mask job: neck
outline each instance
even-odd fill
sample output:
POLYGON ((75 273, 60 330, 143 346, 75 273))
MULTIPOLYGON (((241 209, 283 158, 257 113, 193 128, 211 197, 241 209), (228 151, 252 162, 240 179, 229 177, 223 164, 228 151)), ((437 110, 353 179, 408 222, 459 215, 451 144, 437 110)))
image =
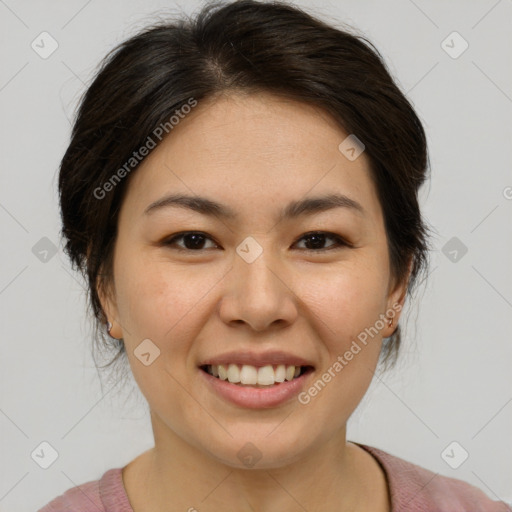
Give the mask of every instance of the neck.
POLYGON ((377 473, 375 461, 368 453, 351 443, 347 443, 345 427, 321 445, 316 445, 299 459, 286 465, 267 469, 245 468, 241 469, 227 465, 188 443, 167 428, 160 429, 154 417, 153 428, 155 435, 155 447, 143 454, 126 468, 123 475, 129 498, 135 512, 146 510, 165 511, 225 510, 228 503, 230 508, 242 512, 264 511, 269 512, 288 512, 302 510, 327 512, 331 511, 388 510, 381 498, 379 503, 383 508, 375 508, 375 495, 382 494, 385 477, 377 473))

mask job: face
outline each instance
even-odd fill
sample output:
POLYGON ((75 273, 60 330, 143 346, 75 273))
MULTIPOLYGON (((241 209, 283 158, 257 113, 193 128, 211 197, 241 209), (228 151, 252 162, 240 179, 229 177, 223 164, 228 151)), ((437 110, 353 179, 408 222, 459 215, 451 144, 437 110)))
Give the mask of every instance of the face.
POLYGON ((369 172, 369 160, 364 152, 354 160, 348 159, 338 147, 347 136, 328 115, 307 105, 264 94, 247 96, 234 95, 200 103, 142 163, 132 176, 119 215, 111 293, 100 291, 103 306, 114 327, 111 335, 124 339, 133 375, 150 406, 156 447, 182 442, 206 458, 240 468, 247 464, 243 454, 260 456, 259 467, 279 467, 314 453, 340 433, 369 386, 379 357, 382 337, 390 336, 396 325, 405 285, 394 286, 391 276, 383 214, 369 172), (264 389, 230 384, 208 374, 200 367, 214 361, 259 367, 297 362, 306 372, 297 378, 264 389), (169 195, 202 197, 221 206, 212 209, 197 200, 194 207, 185 201, 154 204, 169 195), (293 203, 339 195, 335 205, 320 201, 301 204, 306 208, 289 208, 293 203), (389 327, 384 315, 391 310, 394 316, 394 327, 389 327))

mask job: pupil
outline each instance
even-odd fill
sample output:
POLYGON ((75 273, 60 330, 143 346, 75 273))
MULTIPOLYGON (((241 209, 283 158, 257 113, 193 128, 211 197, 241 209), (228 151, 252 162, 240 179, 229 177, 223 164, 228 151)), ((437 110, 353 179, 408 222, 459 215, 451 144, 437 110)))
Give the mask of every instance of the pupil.
POLYGON ((200 249, 204 243, 204 238, 199 234, 190 234, 185 236, 185 242, 192 240, 192 243, 185 243, 186 247, 190 249, 194 248, 196 249, 200 249))
MULTIPOLYGON (((313 234, 315 235, 311 235, 308 237, 310 241, 313 241, 313 248, 320 248, 322 247, 324 242, 325 242, 325 235, 321 234, 313 234), (316 239, 316 244, 315 242, 316 239)), ((311 244, 312 243, 308 244, 311 245, 311 244)))

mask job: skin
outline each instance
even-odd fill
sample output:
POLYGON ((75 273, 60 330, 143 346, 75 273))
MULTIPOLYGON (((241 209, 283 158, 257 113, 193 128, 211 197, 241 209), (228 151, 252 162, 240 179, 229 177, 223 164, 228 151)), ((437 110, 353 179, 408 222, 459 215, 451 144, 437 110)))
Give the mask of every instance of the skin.
POLYGON ((382 338, 392 334, 400 313, 391 328, 386 325, 306 406, 294 399, 275 408, 252 410, 227 403, 206 384, 197 365, 205 359, 232 349, 261 351, 276 348, 307 358, 316 368, 307 385, 311 385, 346 352, 359 333, 372 325, 394 305, 403 304, 406 282, 396 283, 391 274, 383 215, 369 172, 369 160, 364 152, 351 162, 337 148, 347 136, 327 113, 313 107, 264 93, 245 95, 239 93, 201 102, 133 172, 120 212, 111 287, 99 290, 104 310, 113 325, 111 335, 124 339, 133 376, 149 404, 156 445, 123 468, 123 481, 134 512, 185 510, 218 511, 228 509, 240 511, 390 511, 386 476, 372 455, 346 440, 346 423, 369 387, 378 360, 382 338), (291 201, 336 192, 346 195, 363 205, 364 215, 344 207, 276 223, 276 215, 291 201), (147 205, 171 192, 205 196, 233 208, 240 217, 221 220, 175 206, 144 214, 147 205), (260 257, 249 264, 235 252, 238 245, 249 235, 264 249, 260 257), (340 235, 354 245, 325 250, 336 245, 332 237, 315 247, 304 234, 317 230, 340 235), (133 352, 147 337, 160 349, 160 356, 146 367, 133 352), (208 236, 199 250, 183 238, 168 246, 163 241, 182 231, 200 231, 208 236), (261 452, 261 460, 249 470, 236 454, 249 441, 261 452))

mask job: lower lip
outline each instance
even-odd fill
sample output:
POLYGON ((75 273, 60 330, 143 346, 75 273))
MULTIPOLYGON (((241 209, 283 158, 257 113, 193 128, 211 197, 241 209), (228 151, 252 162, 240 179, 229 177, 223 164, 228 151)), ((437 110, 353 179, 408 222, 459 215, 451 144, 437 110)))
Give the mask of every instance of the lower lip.
POLYGON ((296 378, 290 381, 286 381, 267 388, 259 388, 247 386, 242 386, 225 381, 215 377, 199 368, 200 372, 215 392, 228 401, 238 406, 253 409, 272 408, 283 404, 290 400, 301 392, 304 387, 305 381, 312 372, 310 370, 296 378))

